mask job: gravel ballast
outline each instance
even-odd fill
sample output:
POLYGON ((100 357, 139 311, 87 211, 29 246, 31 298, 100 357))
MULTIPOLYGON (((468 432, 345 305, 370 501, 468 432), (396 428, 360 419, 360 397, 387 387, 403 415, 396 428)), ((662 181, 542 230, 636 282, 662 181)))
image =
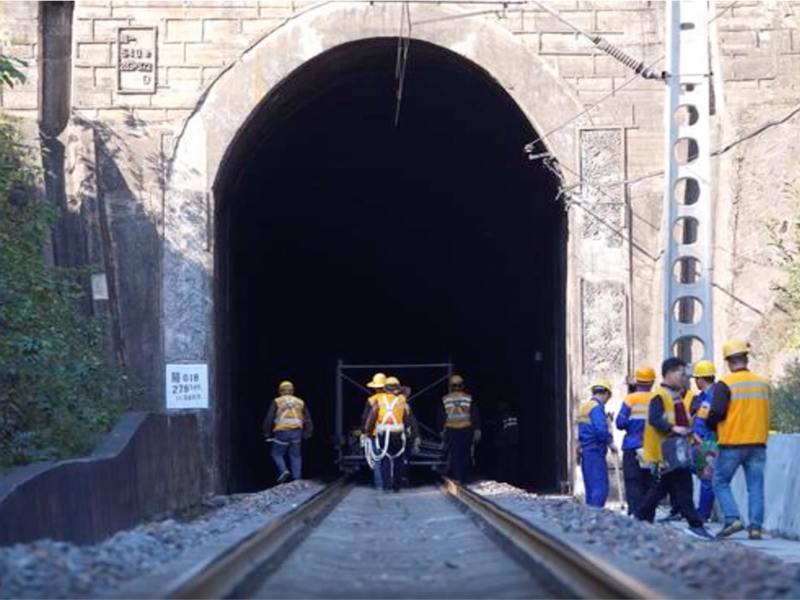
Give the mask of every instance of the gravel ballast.
POLYGON ((82 546, 50 540, 43 540, 0 548, 0 598, 68 598, 104 595, 133 579, 150 574, 162 572, 187 551, 213 541, 215 537, 249 524, 260 525, 289 510, 321 489, 322 485, 307 481, 298 481, 256 493, 214 497, 207 500, 201 508, 204 512, 190 522, 171 519, 148 523, 120 532, 96 545, 82 546))
POLYGON ((670 580, 677 581, 700 597, 725 598, 800 598, 800 565, 787 563, 730 541, 703 541, 686 534, 670 525, 645 523, 615 512, 588 507, 575 499, 539 497, 509 485, 495 482, 483 482, 472 486, 473 490, 520 517, 534 522, 547 521, 556 530, 560 530, 568 541, 580 544, 588 551, 601 556, 607 561, 624 563, 627 567, 639 565, 668 576, 666 586, 670 580))

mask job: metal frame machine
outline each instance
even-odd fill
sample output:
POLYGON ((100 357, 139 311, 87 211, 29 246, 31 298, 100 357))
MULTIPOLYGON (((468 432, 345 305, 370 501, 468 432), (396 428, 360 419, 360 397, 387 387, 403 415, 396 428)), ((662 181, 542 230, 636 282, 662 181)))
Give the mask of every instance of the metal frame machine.
MULTIPOLYGON (((339 469, 344 472, 353 472, 367 466, 367 461, 360 443, 361 429, 361 416, 366 400, 373 392, 357 379, 376 372, 407 374, 412 372, 422 374, 428 382, 413 394, 410 388, 405 388, 404 392, 417 420, 422 441, 418 452, 408 451, 408 465, 412 467, 427 467, 435 471, 443 471, 447 465, 442 436, 433 423, 426 424, 420 418, 419 411, 414 411, 415 405, 420 403, 439 402, 447 387, 448 381, 453 372, 453 362, 409 364, 349 364, 339 359, 336 369, 336 387, 335 444, 339 469), (437 389, 443 393, 436 394, 437 389)), ((437 403, 435 410, 440 409, 437 403)))

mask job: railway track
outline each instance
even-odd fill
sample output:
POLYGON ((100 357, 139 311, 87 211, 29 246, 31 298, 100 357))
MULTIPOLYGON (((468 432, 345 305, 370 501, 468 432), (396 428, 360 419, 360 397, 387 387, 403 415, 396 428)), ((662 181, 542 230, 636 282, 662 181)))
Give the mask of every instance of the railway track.
POLYGON ((259 530, 190 569, 163 579, 160 588, 148 590, 147 596, 177 598, 396 598, 409 597, 438 598, 484 597, 501 598, 662 598, 663 594, 599 559, 512 515, 481 496, 447 479, 442 485, 407 490, 397 494, 384 494, 340 480, 259 530))

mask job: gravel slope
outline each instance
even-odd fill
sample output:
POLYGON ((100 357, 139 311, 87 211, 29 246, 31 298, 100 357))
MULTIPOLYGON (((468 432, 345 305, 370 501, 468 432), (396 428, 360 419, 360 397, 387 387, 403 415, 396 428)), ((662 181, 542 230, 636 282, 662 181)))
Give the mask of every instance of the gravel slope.
POLYGON ((46 540, 0 548, 0 598, 66 598, 85 597, 105 593, 134 578, 162 571, 187 550, 202 545, 216 536, 252 522, 254 526, 277 516, 303 501, 321 488, 320 484, 307 481, 298 481, 256 493, 210 498, 205 504, 209 511, 190 521, 167 520, 149 523, 121 532, 94 546, 78 546, 68 543, 46 540))
POLYGON ((611 563, 616 559, 630 565, 640 564, 660 572, 679 582, 702 597, 723 598, 800 598, 800 565, 793 565, 762 554, 731 541, 713 542, 699 540, 668 525, 645 523, 611 511, 594 509, 572 499, 537 497, 512 486, 495 482, 484 482, 471 486, 473 490, 484 495, 502 507, 524 518, 549 520, 561 530, 569 540, 583 544, 589 551, 600 554, 611 563))

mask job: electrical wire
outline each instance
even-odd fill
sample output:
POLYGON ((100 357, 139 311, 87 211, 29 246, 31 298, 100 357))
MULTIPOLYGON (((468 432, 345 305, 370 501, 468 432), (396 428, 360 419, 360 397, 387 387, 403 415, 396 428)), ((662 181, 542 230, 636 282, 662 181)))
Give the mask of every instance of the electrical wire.
POLYGON ((412 24, 411 19, 409 2, 404 2, 401 11, 400 31, 398 37, 398 42, 396 66, 395 76, 396 80, 396 103, 394 119, 394 127, 397 128, 399 121, 406 72, 408 60, 408 56, 411 40, 412 24), (405 31, 405 26, 407 22, 407 34, 405 31))
MULTIPOLYGON (((524 146, 524 150, 527 154, 533 151, 538 143, 543 141, 589 112, 612 97, 616 96, 616 93, 638 79, 639 75, 637 74, 629 78, 613 90, 593 103, 588 105, 581 111, 544 134, 538 137, 524 146)), ((735 0, 714 15, 714 17, 707 23, 711 24, 737 5, 740 0, 735 0)), ((646 65, 646 69, 650 70, 666 57, 662 54, 659 58, 646 65)))
MULTIPOLYGON (((730 141, 724 143, 719 147, 710 153, 710 157, 715 158, 723 155, 739 145, 754 138, 770 129, 784 124, 800 113, 800 106, 799 104, 782 117, 764 123, 743 135, 730 141)), ((663 175, 665 171, 664 169, 657 169, 635 177, 612 181, 605 183, 598 183, 582 179, 566 188, 562 189, 560 193, 567 193, 574 189, 584 185, 588 185, 596 189, 618 187, 622 185, 632 185, 651 178, 663 175)), ((573 170, 561 165, 564 168, 578 176, 573 170)))

